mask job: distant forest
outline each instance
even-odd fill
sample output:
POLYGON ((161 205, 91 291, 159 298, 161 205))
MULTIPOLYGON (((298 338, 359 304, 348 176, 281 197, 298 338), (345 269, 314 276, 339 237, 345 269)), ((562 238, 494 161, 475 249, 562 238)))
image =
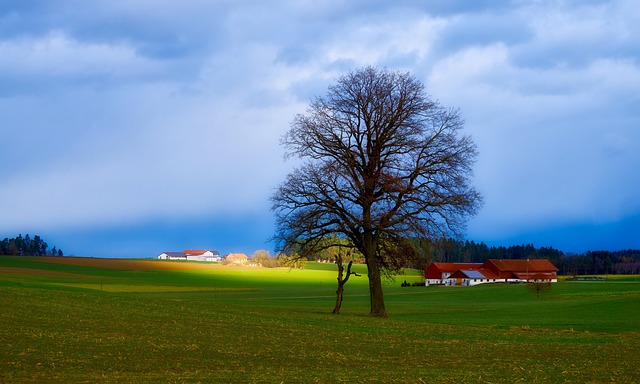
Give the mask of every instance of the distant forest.
POLYGON ((452 239, 443 239, 432 244, 432 255, 428 255, 432 261, 449 262, 472 262, 481 263, 489 259, 528 259, 545 258, 552 262, 559 270, 559 274, 566 275, 612 274, 640 274, 640 250, 600 251, 589 251, 584 254, 566 254, 552 247, 543 247, 537 248, 531 244, 510 246, 490 247, 483 243, 476 243, 472 241, 460 241, 452 239))
POLYGON ((63 256, 63 251, 54 247, 50 249, 48 245, 40 236, 35 235, 32 239, 28 233, 23 237, 21 234, 14 238, 6 238, 0 242, 0 255, 10 255, 33 256, 63 256))
MULTIPOLYGON (((431 262, 466 262, 481 263, 489 259, 530 259, 545 258, 552 262, 559 270, 560 275, 619 274, 640 274, 640 250, 598 251, 589 251, 583 254, 567 254, 552 247, 543 247, 537 248, 531 244, 510 246, 490 247, 483 242, 477 243, 473 241, 461 241, 453 239, 443 239, 430 243, 428 254, 423 258, 424 268, 431 262)), ((0 242, 0 255, 45 256, 64 256, 63 251, 55 247, 49 248, 48 244, 38 235, 32 237, 28 233, 24 236, 20 235, 14 238, 6 238, 0 242)))

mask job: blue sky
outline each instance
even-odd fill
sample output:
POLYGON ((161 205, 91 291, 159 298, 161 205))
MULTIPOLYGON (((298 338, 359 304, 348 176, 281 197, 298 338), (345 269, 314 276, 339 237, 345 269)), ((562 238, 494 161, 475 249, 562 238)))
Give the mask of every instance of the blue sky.
POLYGON ((425 84, 429 94, 446 106, 458 107, 479 150, 474 183, 484 196, 485 206, 468 224, 467 238, 495 245, 531 243, 572 252, 600 249, 640 248, 640 5, 636 0, 604 1, 267 1, 94 1, 81 5, 71 0, 44 1, 0 2, 0 213, 0 238, 36 233, 68 254, 107 257, 153 257, 163 251, 204 248, 251 254, 258 249, 272 250, 273 219, 267 199, 295 164, 283 160, 279 142, 296 113, 303 113, 311 97, 323 94, 340 74, 368 64, 409 71, 425 84))

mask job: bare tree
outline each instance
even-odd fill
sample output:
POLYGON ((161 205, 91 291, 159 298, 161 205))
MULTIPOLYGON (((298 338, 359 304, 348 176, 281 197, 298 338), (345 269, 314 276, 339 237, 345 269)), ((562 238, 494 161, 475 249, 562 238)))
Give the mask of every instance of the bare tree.
POLYGON ((344 295, 344 286, 348 281, 351 275, 360 276, 360 275, 353 271, 351 269, 353 262, 352 260, 349 261, 346 270, 346 275, 344 269, 343 256, 337 253, 336 262, 338 269, 338 273, 337 278, 338 284, 336 292, 336 303, 332 314, 339 314, 341 309, 342 304, 344 295))
POLYGON ((348 240, 332 235, 321 240, 316 247, 321 250, 318 254, 323 255, 336 264, 337 268, 337 278, 336 303, 332 312, 334 314, 339 314, 340 312, 344 297, 345 285, 349 280, 351 275, 360 276, 359 274, 351 270, 354 259, 361 259, 361 256, 348 240), (347 263, 346 272, 345 269, 345 263, 347 263))
POLYGON ((259 264, 264 267, 268 268, 272 268, 277 266, 277 261, 270 257, 269 251, 265 250, 257 250, 252 254, 251 259, 252 263, 259 264))
POLYGON ((536 293, 536 298, 540 299, 539 298, 541 293, 549 292, 552 288, 552 284, 550 281, 546 281, 539 279, 534 279, 532 280, 528 280, 526 285, 529 290, 536 293))
POLYGON ((371 67, 366 67, 344 75, 328 91, 327 96, 315 98, 305 113, 296 116, 289 131, 282 140, 287 156, 305 159, 304 163, 293 171, 270 198, 276 218, 276 232, 274 238, 282 249, 295 246, 301 249, 317 249, 323 238, 333 235, 347 239, 364 257, 367 264, 370 294, 370 315, 386 316, 381 278, 381 274, 399 269, 415 252, 412 239, 457 235, 462 233, 468 216, 476 213, 481 203, 481 195, 469 184, 477 150, 471 138, 460 134, 463 125, 458 110, 445 108, 427 96, 421 83, 409 74, 371 67))

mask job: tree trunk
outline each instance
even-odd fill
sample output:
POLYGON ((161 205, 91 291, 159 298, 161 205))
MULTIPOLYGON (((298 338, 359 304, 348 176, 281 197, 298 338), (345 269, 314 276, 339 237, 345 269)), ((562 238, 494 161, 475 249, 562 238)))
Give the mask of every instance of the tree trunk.
POLYGON ((343 299, 344 286, 343 284, 339 284, 335 294, 337 294, 335 307, 332 313, 336 315, 340 313, 340 311, 343 299))
POLYGON ((373 234, 369 233, 364 235, 364 241, 363 254, 367 263, 368 274, 370 294, 370 316, 387 317, 384 301, 381 278, 380 271, 380 267, 376 258, 376 246, 373 234))
POLYGON ((369 259, 367 261, 370 296, 370 316, 387 317, 384 301, 381 278, 379 266, 375 258, 373 260, 369 259))
POLYGON ((338 268, 338 274, 337 278, 338 282, 338 286, 336 292, 336 303, 334 309, 332 313, 335 314, 339 314, 341 307, 343 299, 344 288, 343 273, 344 269, 341 257, 337 257, 336 261, 338 268))
POLYGON ((344 286, 352 275, 361 276, 356 273, 351 271, 353 261, 349 261, 346 272, 346 275, 343 274, 344 271, 342 255, 336 258, 336 262, 338 266, 338 275, 337 279, 338 281, 338 287, 336 291, 336 303, 335 307, 333 311, 334 314, 339 314, 341 307, 343 299, 344 290, 344 286))

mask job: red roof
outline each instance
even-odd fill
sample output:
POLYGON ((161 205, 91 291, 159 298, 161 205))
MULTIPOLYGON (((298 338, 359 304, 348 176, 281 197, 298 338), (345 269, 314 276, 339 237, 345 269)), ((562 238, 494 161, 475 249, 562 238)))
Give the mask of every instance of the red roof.
POLYGON ((499 277, 493 271, 486 269, 479 269, 479 273, 480 272, 488 279, 496 279, 499 277))
POLYGON ((550 262, 546 259, 509 259, 505 260, 492 259, 485 261, 485 264, 492 263, 500 271, 523 272, 529 271, 530 272, 545 272, 558 271, 558 269, 550 262))
POLYGON ((478 263, 454 263, 434 262, 427 267, 425 271, 425 278, 430 279, 441 279, 443 273, 452 273, 458 270, 472 270, 480 268, 482 264, 478 263))
POLYGON ((483 264, 479 263, 453 263, 435 262, 431 264, 436 267, 442 272, 454 272, 458 270, 472 270, 477 269, 483 264))
POLYGON ((184 254, 192 256, 201 255, 208 251, 209 250, 184 250, 184 254))

